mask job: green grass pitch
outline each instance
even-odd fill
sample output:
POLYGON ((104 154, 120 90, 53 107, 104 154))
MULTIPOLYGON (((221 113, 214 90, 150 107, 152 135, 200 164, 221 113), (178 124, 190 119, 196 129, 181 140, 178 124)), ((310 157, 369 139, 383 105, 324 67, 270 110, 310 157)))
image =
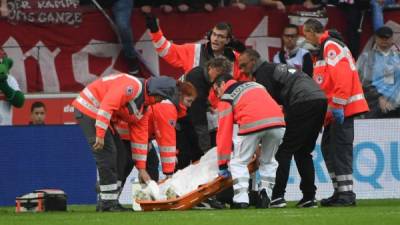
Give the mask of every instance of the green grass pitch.
POLYGON ((294 208, 295 203, 291 202, 286 209, 274 209, 218 210, 204 210, 141 212, 105 213, 95 213, 95 205, 74 205, 68 206, 68 212, 24 213, 20 213, 16 214, 13 207, 0 207, 0 225, 111 225, 153 225, 157 224, 176 225, 195 225, 199 224, 212 225, 235 225, 239 224, 248 225, 279 225, 283 224, 298 225, 382 225, 390 224, 391 225, 400 225, 400 200, 359 200, 356 207, 336 208, 329 208, 301 209, 294 208))

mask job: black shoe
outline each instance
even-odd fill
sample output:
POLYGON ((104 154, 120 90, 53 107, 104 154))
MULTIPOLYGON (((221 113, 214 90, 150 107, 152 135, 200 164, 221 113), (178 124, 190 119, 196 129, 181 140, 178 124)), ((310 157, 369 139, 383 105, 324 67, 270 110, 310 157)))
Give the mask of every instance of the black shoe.
POLYGON ((224 204, 216 199, 215 197, 210 197, 212 198, 208 198, 205 202, 209 204, 211 208, 218 209, 222 209, 226 208, 225 204, 224 204))
POLYGON ((192 208, 194 209, 204 209, 208 210, 213 209, 210 205, 210 204, 204 201, 205 202, 201 202, 197 204, 197 205, 192 208))
POLYGON ((354 199, 347 199, 339 197, 338 197, 328 202, 325 202, 323 206, 321 203, 321 206, 328 207, 341 207, 352 206, 356 206, 356 200, 354 199))
POLYGON ((248 196, 249 194, 249 205, 252 206, 256 206, 259 200, 259 193, 258 191, 250 190, 248 196))
POLYGON ((296 205, 297 208, 316 208, 318 207, 317 200, 316 202, 315 198, 311 199, 304 199, 304 198, 300 200, 296 205))
POLYGON ((230 205, 230 209, 246 209, 250 206, 249 205, 248 203, 238 203, 234 202, 230 205))
POLYGON ((119 204, 100 204, 99 207, 96 207, 96 211, 101 212, 124 212, 131 211, 133 210, 129 208, 125 208, 121 205, 119 204))
POLYGON ((128 68, 128 74, 135 76, 137 76, 140 72, 140 67, 138 63, 139 62, 134 61, 134 62, 129 63, 128 68))
POLYGON ((273 199, 270 203, 270 208, 284 208, 288 205, 287 204, 286 200, 282 197, 280 197, 273 199))
POLYGON ((259 196, 258 201, 256 205, 256 208, 269 208, 270 206, 270 199, 265 189, 263 189, 259 192, 259 196))
POLYGON ((321 206, 329 206, 331 202, 336 200, 337 196, 337 195, 335 192, 331 197, 323 199, 320 201, 321 206))

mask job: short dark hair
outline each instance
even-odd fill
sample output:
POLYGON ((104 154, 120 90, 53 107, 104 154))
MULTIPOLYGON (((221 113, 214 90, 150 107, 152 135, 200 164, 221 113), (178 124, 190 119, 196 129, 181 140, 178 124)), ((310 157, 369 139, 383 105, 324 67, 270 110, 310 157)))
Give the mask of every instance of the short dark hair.
POLYGON ((231 73, 232 69, 232 63, 225 57, 215 57, 217 58, 213 58, 206 62, 206 68, 216 68, 221 69, 221 73, 231 73))
POLYGON ((43 107, 45 110, 46 108, 44 103, 40 101, 35 101, 37 102, 33 102, 31 106, 31 114, 34 110, 34 109, 43 107))
POLYGON ((229 23, 225 22, 220 22, 216 24, 213 28, 216 28, 218 30, 226 30, 228 34, 228 38, 231 38, 232 36, 232 27, 229 23))
POLYGON ((217 86, 220 86, 222 82, 226 82, 233 79, 232 75, 227 73, 222 73, 214 80, 213 84, 217 84, 217 86))
POLYGON ((299 27, 297 25, 289 23, 290 24, 287 24, 284 28, 282 32, 284 32, 285 29, 291 28, 295 29, 297 34, 299 34, 299 27))
POLYGON ((256 60, 260 59, 260 54, 255 50, 251 48, 247 48, 246 50, 242 52, 242 55, 246 55, 244 54, 248 55, 251 60, 256 60))
POLYGON ((324 31, 324 27, 321 22, 316 19, 312 18, 308 19, 304 24, 304 28, 313 32, 318 33, 323 33, 324 31))

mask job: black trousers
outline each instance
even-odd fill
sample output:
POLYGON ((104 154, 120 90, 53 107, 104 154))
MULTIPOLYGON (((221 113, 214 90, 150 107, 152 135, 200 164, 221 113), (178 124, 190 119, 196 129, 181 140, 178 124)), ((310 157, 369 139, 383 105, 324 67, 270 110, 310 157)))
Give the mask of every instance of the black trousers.
POLYGON ((304 198, 309 199, 314 198, 316 193, 315 178, 315 172, 311 153, 314 149, 317 138, 323 124, 327 108, 327 100, 313 100, 295 104, 285 110, 286 130, 281 145, 280 145, 276 154, 276 159, 279 164, 277 170, 275 184, 272 198, 284 197, 286 187, 289 175, 291 159, 294 157, 301 179, 300 186, 304 198))
MULTIPOLYGON (((96 150, 92 149, 92 153, 94 157, 99 176, 100 200, 105 200, 116 201, 118 197, 118 191, 117 181, 118 177, 117 170, 117 148, 113 138, 115 138, 110 129, 107 129, 104 139, 104 147, 100 150, 96 150)), ((75 116, 91 148, 96 141, 96 135, 95 120, 81 113, 79 110, 75 109, 75 116)))
POLYGON ((185 117, 178 120, 177 125, 176 132, 177 144, 177 148, 179 152, 177 156, 178 160, 176 167, 177 170, 185 168, 193 162, 199 160, 203 154, 203 152, 199 145, 198 138, 197 134, 191 122, 188 118, 189 117, 185 117))
POLYGON ((345 119, 343 124, 338 124, 334 122, 325 128, 323 133, 321 147, 322 152, 327 169, 331 178, 335 193, 340 195, 340 197, 354 199, 355 195, 353 191, 353 180, 352 176, 353 170, 352 171, 353 155, 354 127, 354 117, 349 117, 345 119))
MULTIPOLYGON (((118 180, 121 181, 121 187, 123 187, 125 183, 127 178, 131 172, 134 166, 134 161, 132 158, 131 148, 130 141, 126 140, 122 140, 117 144, 118 152, 118 180)), ((146 166, 146 170, 151 178, 151 179, 157 182, 159 179, 159 159, 156 151, 154 147, 149 143, 150 147, 147 156, 146 166)))

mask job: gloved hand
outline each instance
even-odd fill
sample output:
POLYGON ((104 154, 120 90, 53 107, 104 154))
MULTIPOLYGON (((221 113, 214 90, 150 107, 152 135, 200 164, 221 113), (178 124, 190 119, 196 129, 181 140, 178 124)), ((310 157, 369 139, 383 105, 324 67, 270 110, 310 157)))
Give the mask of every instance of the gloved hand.
POLYGON ((231 177, 231 174, 229 170, 227 169, 219 169, 218 175, 224 177, 222 178, 227 178, 231 177))
POLYGON ((344 120, 344 109, 342 108, 336 108, 338 109, 333 109, 332 112, 332 114, 335 120, 338 124, 343 124, 344 120))
POLYGON ((238 52, 241 53, 246 49, 246 46, 239 40, 235 38, 232 38, 228 44, 227 43, 226 47, 229 47, 238 52))
POLYGON ((151 33, 154 33, 159 31, 158 20, 157 22, 157 17, 153 16, 155 15, 150 14, 146 14, 146 25, 149 30, 150 28, 151 33))
POLYGON ((159 187, 155 181, 153 180, 148 180, 150 181, 146 182, 147 186, 146 188, 147 188, 153 200, 159 200, 161 199, 160 195, 160 191, 159 187))

